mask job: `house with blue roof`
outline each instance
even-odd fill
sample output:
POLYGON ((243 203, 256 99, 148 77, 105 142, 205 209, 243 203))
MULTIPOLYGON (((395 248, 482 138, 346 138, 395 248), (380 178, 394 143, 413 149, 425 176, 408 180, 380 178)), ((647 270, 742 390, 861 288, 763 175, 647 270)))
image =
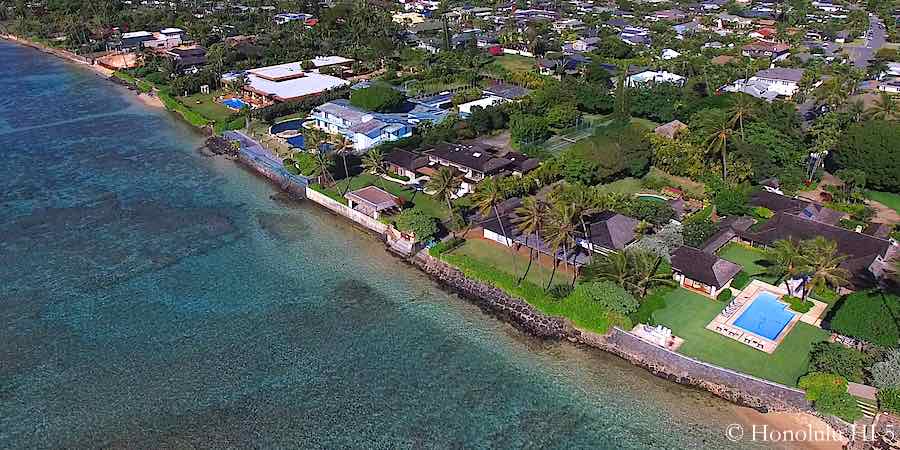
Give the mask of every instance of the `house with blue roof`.
POLYGON ((348 99, 338 99, 321 105, 313 109, 309 117, 315 127, 328 133, 342 135, 353 143, 354 151, 363 152, 382 143, 410 137, 415 127, 423 121, 437 123, 447 116, 447 111, 419 104, 410 104, 411 108, 402 112, 390 113, 380 113, 362 110, 350 104, 348 99))

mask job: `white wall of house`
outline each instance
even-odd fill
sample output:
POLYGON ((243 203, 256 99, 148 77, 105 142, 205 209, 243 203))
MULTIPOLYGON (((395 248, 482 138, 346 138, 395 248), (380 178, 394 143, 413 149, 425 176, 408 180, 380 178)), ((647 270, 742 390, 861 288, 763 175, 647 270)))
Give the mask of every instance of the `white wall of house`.
POLYGON ((513 244, 513 240, 510 238, 505 238, 500 234, 492 231, 488 229, 484 229, 483 232, 484 238, 491 240, 505 246, 511 247, 513 244))

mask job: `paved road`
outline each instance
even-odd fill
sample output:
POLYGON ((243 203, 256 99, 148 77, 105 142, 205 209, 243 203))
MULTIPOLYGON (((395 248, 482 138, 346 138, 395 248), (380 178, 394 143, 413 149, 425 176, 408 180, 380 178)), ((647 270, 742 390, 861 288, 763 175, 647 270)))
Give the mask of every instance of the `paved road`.
POLYGON ((864 69, 868 66, 869 60, 873 58, 875 53, 886 43, 886 31, 882 22, 877 16, 869 15, 870 26, 867 34, 864 38, 864 46, 845 47, 854 63, 855 67, 864 69))

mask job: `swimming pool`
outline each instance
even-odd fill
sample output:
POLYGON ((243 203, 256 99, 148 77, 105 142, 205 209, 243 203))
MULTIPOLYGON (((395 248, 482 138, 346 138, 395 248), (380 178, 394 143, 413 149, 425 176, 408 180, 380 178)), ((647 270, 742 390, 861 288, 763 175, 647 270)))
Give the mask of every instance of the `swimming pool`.
POLYGON ((762 292, 755 297, 752 304, 734 321, 733 325, 770 340, 775 340, 782 331, 790 322, 794 318, 795 314, 786 310, 787 305, 779 302, 776 296, 769 292, 762 292))
POLYGON ((222 101, 224 105, 232 109, 239 110, 246 106, 250 106, 248 104, 240 99, 234 98, 229 98, 222 101))
POLYGON ((281 133, 285 131, 296 131, 302 129, 302 123, 308 119, 297 118, 299 119, 292 119, 281 122, 275 124, 270 127, 270 134, 277 134, 281 133))
POLYGON ((636 194, 636 198, 643 200, 655 202, 660 203, 666 203, 667 199, 664 197, 658 195, 648 194, 636 194))

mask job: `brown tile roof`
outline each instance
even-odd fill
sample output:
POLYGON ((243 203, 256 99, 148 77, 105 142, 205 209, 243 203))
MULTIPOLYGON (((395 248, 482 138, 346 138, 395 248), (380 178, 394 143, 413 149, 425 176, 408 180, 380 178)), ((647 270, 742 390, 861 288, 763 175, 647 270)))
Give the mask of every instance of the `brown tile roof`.
POLYGON ((689 278, 717 288, 723 287, 742 270, 741 266, 712 254, 691 247, 683 246, 675 250, 671 257, 672 268, 689 278))
POLYGON ((361 203, 364 203, 378 210, 387 209, 398 205, 402 202, 399 198, 375 186, 369 186, 349 192, 345 196, 347 199, 361 203))
MULTIPOLYGON (((628 244, 635 239, 635 229, 639 222, 639 220, 610 211, 605 211, 591 218, 588 226, 590 234, 590 242, 601 247, 612 250, 622 250, 628 244)), ((584 238, 583 233, 578 232, 579 237, 584 238)))

